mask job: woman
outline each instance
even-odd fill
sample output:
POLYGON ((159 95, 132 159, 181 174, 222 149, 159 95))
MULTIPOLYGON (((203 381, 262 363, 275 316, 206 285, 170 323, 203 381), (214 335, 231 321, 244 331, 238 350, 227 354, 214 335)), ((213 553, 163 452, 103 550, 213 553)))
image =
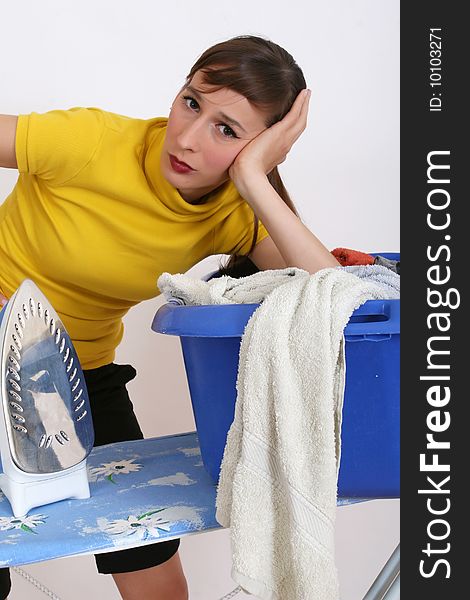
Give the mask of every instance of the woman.
MULTIPOLYGON (((241 36, 211 47, 198 59, 173 103, 168 119, 131 119, 96 109, 77 108, 38 115, 0 116, 0 166, 19 169, 19 177, 12 192, 0 208, 0 290, 4 303, 27 276, 35 281, 50 300, 65 325, 80 358, 92 406, 96 445, 143 437, 124 385, 137 374, 131 366, 112 363, 123 333, 122 318, 132 306, 159 293, 155 283, 161 272, 183 272, 213 253, 232 255, 224 271, 235 276, 259 270, 296 266, 313 273, 322 268, 339 266, 334 257, 301 222, 276 170, 306 126, 310 95, 301 71, 289 53, 272 42, 253 36, 241 36)), ((123 599, 187 599, 187 585, 178 555, 179 539, 154 545, 95 556, 99 572, 112 574, 123 599)), ((3 569, 4 587, 8 588, 8 572, 3 569)))

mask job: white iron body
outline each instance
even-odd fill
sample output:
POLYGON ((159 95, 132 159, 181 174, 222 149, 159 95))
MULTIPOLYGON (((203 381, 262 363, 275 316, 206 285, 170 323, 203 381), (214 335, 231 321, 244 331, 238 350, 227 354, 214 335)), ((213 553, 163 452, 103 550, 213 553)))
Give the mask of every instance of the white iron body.
POLYGON ((90 496, 86 465, 86 459, 93 446, 94 437, 91 414, 85 380, 75 350, 62 322, 44 295, 32 281, 27 279, 22 283, 0 314, 0 397, 2 406, 0 410, 0 450, 1 460, 0 487, 10 502, 15 517, 23 517, 34 507, 69 498, 86 498, 90 496))

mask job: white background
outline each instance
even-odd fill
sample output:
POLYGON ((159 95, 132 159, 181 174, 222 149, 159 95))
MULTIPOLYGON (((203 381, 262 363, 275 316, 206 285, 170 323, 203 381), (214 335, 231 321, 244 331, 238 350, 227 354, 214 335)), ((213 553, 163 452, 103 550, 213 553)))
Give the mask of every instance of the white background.
MULTIPOLYGON (((17 1, 3 4, 0 16, 0 112, 14 114, 91 105, 133 117, 146 118, 167 115, 170 104, 195 59, 210 45, 239 34, 255 34, 270 38, 287 49, 296 58, 313 93, 310 105, 309 126, 279 170, 305 224, 331 249, 340 246, 369 252, 399 251, 399 0, 289 0, 238 0, 234 2, 208 0, 167 2, 110 0, 53 1, 17 1)), ((150 332, 150 323, 162 299, 147 301, 131 311, 125 319, 126 332, 115 362, 134 364, 139 375, 128 387, 146 436, 157 436, 195 430, 178 339, 150 332)), ((336 552, 343 600, 361 599, 399 539, 398 500, 383 500, 337 509, 336 552)), ((230 577, 230 538, 227 529, 183 538, 180 550, 192 600, 216 600, 236 586, 230 577)), ((92 557, 79 557, 24 567, 66 600, 89 598, 118 599, 111 577, 96 575, 92 557)), ((45 596, 15 574, 11 600, 38 600, 45 596)), ((16 171, 0 170, 0 201, 7 196, 16 179, 16 171)), ((191 269, 196 276, 217 267, 214 257, 191 269)))

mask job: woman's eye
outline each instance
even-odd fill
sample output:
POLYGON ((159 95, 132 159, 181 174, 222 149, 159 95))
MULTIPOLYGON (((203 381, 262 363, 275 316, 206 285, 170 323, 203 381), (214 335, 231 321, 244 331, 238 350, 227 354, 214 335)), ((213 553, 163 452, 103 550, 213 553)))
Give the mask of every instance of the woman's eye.
POLYGON ((183 101, 187 107, 193 110, 197 110, 199 107, 199 106, 196 100, 193 98, 189 96, 183 96, 183 101))
POLYGON ((234 131, 228 126, 224 124, 219 124, 221 125, 217 125, 217 126, 224 137, 238 138, 238 137, 234 131))
MULTIPOLYGON (((227 125, 222 123, 223 124, 215 125, 223 137, 230 138, 238 138, 238 137, 231 127, 227 125)), ((188 109, 195 111, 199 111, 200 107, 197 101, 193 97, 185 95, 181 98, 188 109)))

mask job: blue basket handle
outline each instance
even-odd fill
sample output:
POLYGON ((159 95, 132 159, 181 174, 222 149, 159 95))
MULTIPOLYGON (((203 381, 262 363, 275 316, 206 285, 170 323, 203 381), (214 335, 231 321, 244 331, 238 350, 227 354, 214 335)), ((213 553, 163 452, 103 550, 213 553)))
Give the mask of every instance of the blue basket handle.
POLYGON ((355 310, 349 322, 345 328, 344 333, 345 339, 350 342, 369 341, 381 341, 389 339, 394 334, 400 334, 400 300, 372 300, 366 302, 362 306, 355 310))

